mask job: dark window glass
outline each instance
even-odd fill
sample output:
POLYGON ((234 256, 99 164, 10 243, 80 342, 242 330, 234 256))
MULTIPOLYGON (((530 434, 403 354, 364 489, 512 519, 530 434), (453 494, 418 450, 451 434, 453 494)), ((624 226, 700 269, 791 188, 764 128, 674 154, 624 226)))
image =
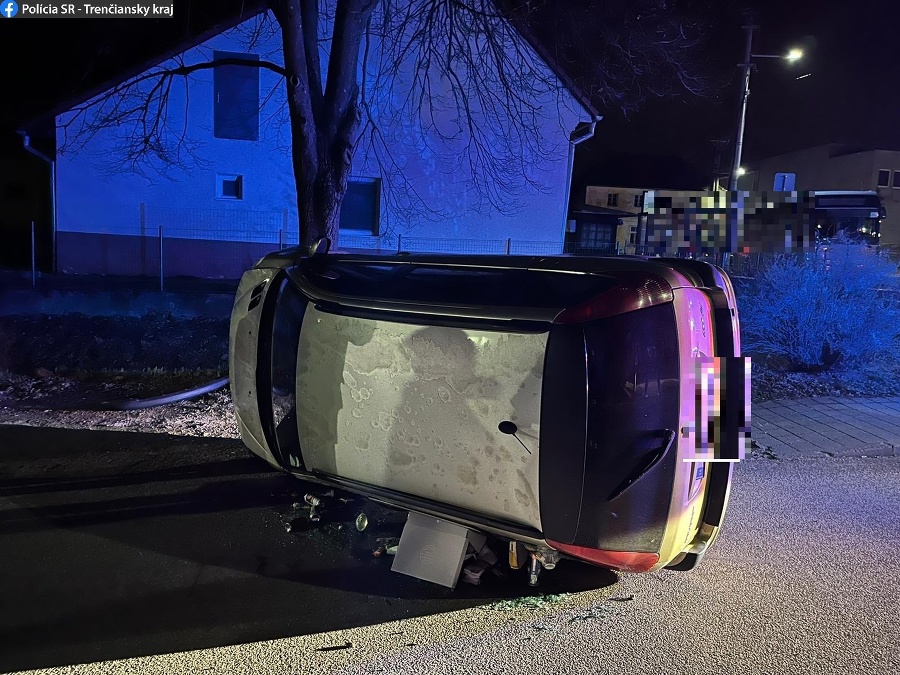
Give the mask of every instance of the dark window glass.
POLYGON ((367 235, 377 235, 379 231, 379 217, 380 183, 376 179, 367 181, 350 181, 341 207, 340 230, 367 235))
POLYGON ((878 180, 877 185, 880 187, 890 187, 890 170, 879 170, 878 175, 878 180))
POLYGON ((610 278, 591 275, 517 269, 493 269, 454 267, 435 265, 376 263, 326 263, 309 261, 302 273, 309 282, 329 293, 387 301, 433 303, 487 307, 514 307, 565 308, 587 300, 611 288, 614 283, 610 278))
MULTIPOLYGON (((858 195, 849 194, 845 195, 820 195, 816 197, 816 208, 847 208, 872 207, 876 208, 880 205, 880 201, 876 195, 858 195)), ((900 186, 899 182, 894 186, 900 186)), ((896 175, 900 175, 899 171, 896 175)))
POLYGON ((232 180, 222 180, 222 196, 227 198, 242 199, 242 182, 240 177, 232 180))
MULTIPOLYGON (((214 68, 214 137, 222 139, 247 140, 257 141, 259 136, 259 110, 260 106, 259 83, 259 68, 245 65, 221 65, 214 68)), ((213 53, 215 60, 231 58, 258 61, 259 57, 255 55, 217 51, 213 53)))
POLYGON ((579 235, 579 246, 588 249, 605 249, 615 242, 615 233, 614 228, 611 224, 595 223, 585 223, 581 225, 579 235))

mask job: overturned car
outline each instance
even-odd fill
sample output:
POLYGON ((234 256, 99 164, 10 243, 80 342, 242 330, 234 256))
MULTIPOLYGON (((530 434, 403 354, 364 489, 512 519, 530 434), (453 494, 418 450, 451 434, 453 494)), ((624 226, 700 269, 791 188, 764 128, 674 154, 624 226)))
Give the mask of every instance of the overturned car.
POLYGON ((534 570, 567 557, 618 570, 646 572, 664 568, 687 570, 695 567, 718 535, 728 500, 734 462, 697 452, 699 431, 717 427, 713 435, 732 437, 747 426, 742 386, 728 385, 728 416, 699 403, 696 362, 701 358, 740 356, 739 325, 732 285, 720 268, 698 261, 624 257, 307 254, 296 249, 270 254, 242 276, 233 311, 230 338, 230 379, 241 436, 248 448, 271 465, 300 478, 499 538, 510 543, 510 565, 520 566, 523 550, 534 570))

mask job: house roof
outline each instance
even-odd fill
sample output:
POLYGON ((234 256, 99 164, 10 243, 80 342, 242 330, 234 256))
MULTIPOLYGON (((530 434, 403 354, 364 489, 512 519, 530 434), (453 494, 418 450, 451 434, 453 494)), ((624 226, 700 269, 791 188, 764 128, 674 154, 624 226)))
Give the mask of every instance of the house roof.
POLYGON ((156 20, 106 19, 90 23, 89 38, 85 35, 79 43, 78 35, 83 31, 66 31, 59 39, 63 44, 57 43, 57 51, 71 53, 72 59, 60 59, 55 62, 57 87, 43 87, 44 95, 35 97, 19 116, 19 128, 31 132, 51 126, 58 115, 204 42, 265 11, 267 6, 265 0, 219 0, 212 2, 201 0, 186 0, 176 4, 174 18, 156 20), (82 50, 96 54, 88 64, 77 57, 82 50), (73 88, 71 81, 79 81, 73 88))
MULTIPOLYGON (((105 40, 110 57, 104 58, 103 48, 84 73, 85 64, 74 59, 67 65, 65 59, 60 63, 61 73, 55 73, 61 87, 44 87, 45 95, 28 100, 19 117, 17 127, 30 132, 49 126, 58 115, 149 69, 178 55, 267 10, 267 0, 187 0, 176 7, 175 19, 166 19, 153 22, 159 24, 149 33, 147 20, 139 22, 108 19, 94 25, 111 27, 112 21, 121 24, 121 31, 109 31, 112 35, 103 34, 102 41, 98 32, 88 44, 71 41, 59 50, 72 53, 78 50, 94 51, 97 43, 105 40), (75 88, 62 86, 66 70, 70 80, 81 80, 75 88), (179 16, 187 17, 183 22, 175 23, 179 16), (63 96, 54 93, 67 90, 63 96), (192 13, 199 18, 191 20, 192 13)), ((524 39, 560 80, 578 103, 592 116, 599 117, 599 112, 549 48, 527 27, 516 21, 514 25, 524 39)))
POLYGON ((638 217, 639 214, 623 210, 605 207, 589 205, 588 205, 571 210, 571 215, 596 216, 605 216, 621 218, 629 218, 638 217))

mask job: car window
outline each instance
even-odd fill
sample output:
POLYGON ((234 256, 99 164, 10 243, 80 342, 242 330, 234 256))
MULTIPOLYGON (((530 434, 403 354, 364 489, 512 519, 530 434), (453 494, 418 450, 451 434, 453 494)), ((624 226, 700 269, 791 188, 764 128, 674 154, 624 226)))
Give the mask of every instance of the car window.
POLYGON ((310 265, 302 272, 308 282, 326 292, 385 301, 476 306, 562 308, 583 302, 611 288, 617 282, 609 277, 587 274, 521 269, 495 269, 402 263, 391 264, 330 262, 310 265))

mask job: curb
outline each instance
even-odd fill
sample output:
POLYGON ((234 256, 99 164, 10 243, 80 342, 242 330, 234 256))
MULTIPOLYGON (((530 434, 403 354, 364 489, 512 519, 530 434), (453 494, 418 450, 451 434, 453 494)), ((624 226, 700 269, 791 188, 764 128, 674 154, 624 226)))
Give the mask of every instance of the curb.
POLYGON ((791 448, 782 448, 776 449, 771 446, 758 445, 755 441, 747 458, 779 460, 798 459, 854 458, 896 457, 900 457, 900 447, 887 442, 872 444, 849 448, 843 448, 836 451, 828 450, 802 451, 791 448))

